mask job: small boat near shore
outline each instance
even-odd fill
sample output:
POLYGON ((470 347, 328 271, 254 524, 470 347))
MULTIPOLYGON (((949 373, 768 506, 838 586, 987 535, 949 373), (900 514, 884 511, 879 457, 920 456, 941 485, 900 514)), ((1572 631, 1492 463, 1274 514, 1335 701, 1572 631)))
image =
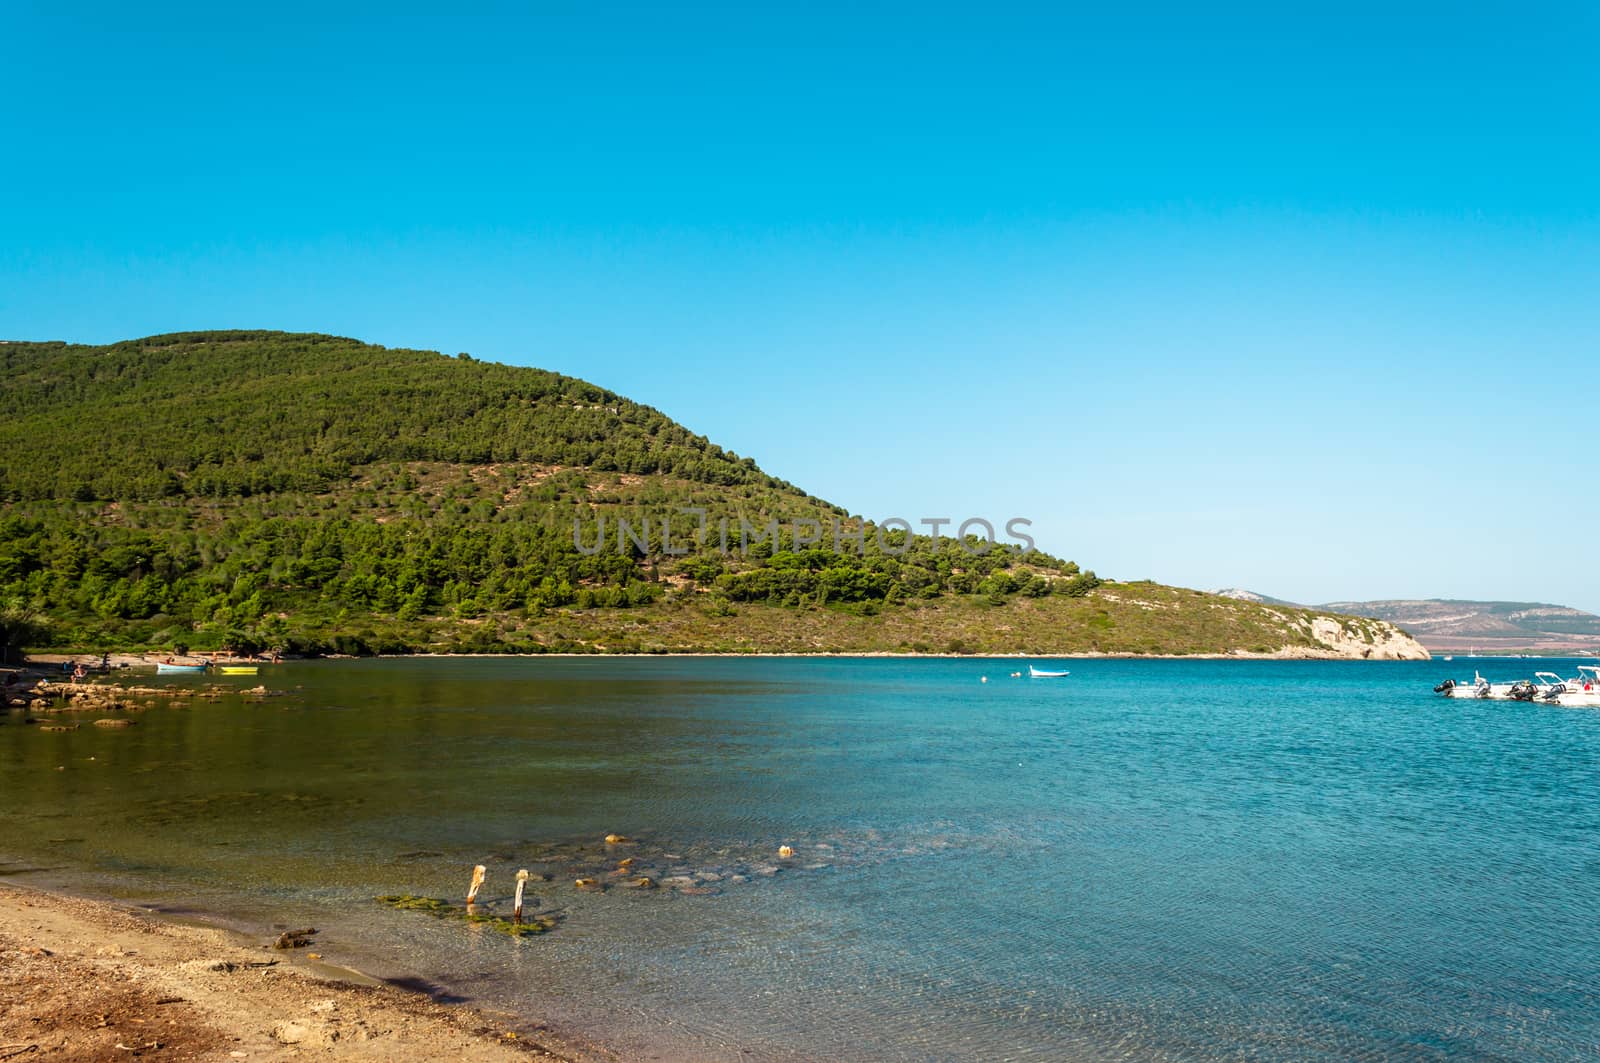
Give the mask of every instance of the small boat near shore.
POLYGON ((197 663, 191 663, 171 661, 161 661, 156 664, 157 674, 203 674, 210 665, 203 662, 197 663))
POLYGON ((218 667, 218 672, 223 675, 256 675, 260 669, 255 665, 223 665, 218 667))
POLYGON ((1065 670, 1056 671, 1052 670, 1042 670, 1030 664, 1028 673, 1031 678, 1057 678, 1069 676, 1069 672, 1065 670))

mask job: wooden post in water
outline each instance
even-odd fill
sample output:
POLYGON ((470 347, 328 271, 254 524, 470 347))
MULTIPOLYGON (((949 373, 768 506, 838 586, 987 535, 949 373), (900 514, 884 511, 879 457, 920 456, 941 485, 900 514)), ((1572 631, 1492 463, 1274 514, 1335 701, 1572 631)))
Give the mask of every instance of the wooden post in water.
POLYGON ((524 891, 525 885, 529 877, 529 872, 525 869, 521 869, 516 876, 516 882, 513 920, 514 924, 520 925, 522 921, 524 891))
POLYGON ((486 865, 475 865, 472 878, 467 895, 466 902, 469 906, 473 904, 486 878, 486 865))

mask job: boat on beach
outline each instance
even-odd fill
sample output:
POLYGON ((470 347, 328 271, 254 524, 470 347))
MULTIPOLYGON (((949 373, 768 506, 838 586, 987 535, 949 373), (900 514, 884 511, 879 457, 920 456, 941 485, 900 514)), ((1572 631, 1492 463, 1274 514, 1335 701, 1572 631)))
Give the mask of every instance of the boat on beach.
POLYGON ((1029 676, 1032 678, 1053 678, 1066 677, 1070 673, 1065 670, 1056 671, 1054 670, 1042 670, 1030 664, 1029 669, 1029 676))

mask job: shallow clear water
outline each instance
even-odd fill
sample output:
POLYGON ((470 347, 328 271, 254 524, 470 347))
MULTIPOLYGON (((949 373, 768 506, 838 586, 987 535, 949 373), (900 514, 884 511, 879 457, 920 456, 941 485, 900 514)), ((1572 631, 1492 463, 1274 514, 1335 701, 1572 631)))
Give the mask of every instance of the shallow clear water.
POLYGON ((1019 664, 993 660, 457 659, 294 663, 243 681, 292 692, 257 704, 230 699, 148 710, 131 729, 43 733, 12 716, 0 736, 0 874, 222 913, 246 926, 313 922, 326 958, 602 1036, 631 1054, 700 1059, 1501 1058, 1566 1060, 1600 1053, 1600 712, 1435 698, 1433 683, 1476 666, 1497 681, 1552 666, 1531 661, 1408 664, 1075 660, 1067 680, 1011 679, 1019 664), (490 867, 485 899, 503 913, 519 866, 553 875, 530 892, 559 927, 521 942, 464 923, 379 907, 375 895, 406 892, 459 900, 476 862, 490 867), (706 892, 577 892, 570 883, 630 855, 653 877, 694 876, 706 892), (638 840, 607 848, 608 831, 638 840))

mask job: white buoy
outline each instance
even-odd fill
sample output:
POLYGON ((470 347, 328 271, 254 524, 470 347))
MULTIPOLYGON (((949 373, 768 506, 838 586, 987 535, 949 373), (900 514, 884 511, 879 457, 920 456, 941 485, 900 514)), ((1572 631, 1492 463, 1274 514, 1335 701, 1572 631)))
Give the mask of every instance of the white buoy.
POLYGON ((466 902, 469 905, 473 904, 486 878, 486 865, 475 865, 472 878, 467 895, 466 902))
POLYGON ((513 918, 514 924, 521 924, 522 919, 524 891, 525 885, 529 877, 529 873, 525 868, 517 872, 516 881, 513 918))

